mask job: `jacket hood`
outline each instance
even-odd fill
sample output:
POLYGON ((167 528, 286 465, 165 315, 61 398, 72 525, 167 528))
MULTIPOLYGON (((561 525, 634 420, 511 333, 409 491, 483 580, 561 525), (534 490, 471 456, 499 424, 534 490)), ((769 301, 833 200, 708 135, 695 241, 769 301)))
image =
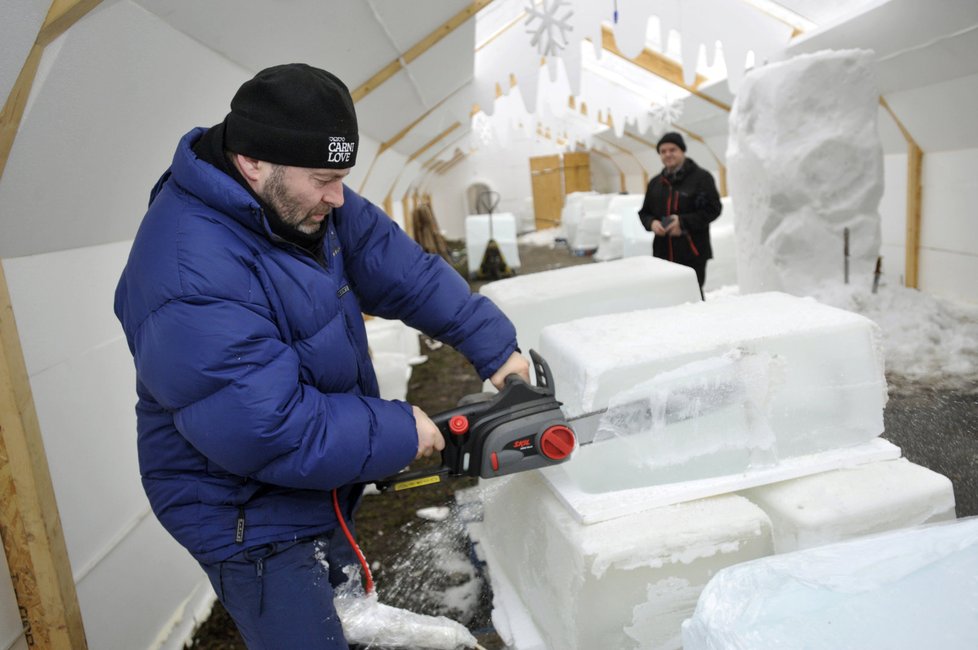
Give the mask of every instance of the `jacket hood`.
POLYGON ((233 218, 247 228, 266 235, 270 234, 265 224, 261 207, 252 195, 238 183, 222 171, 197 157, 193 150, 195 144, 208 129, 199 126, 182 137, 175 152, 170 169, 166 171, 151 193, 150 206, 162 187, 168 180, 176 183, 181 189, 194 196, 206 205, 233 218))

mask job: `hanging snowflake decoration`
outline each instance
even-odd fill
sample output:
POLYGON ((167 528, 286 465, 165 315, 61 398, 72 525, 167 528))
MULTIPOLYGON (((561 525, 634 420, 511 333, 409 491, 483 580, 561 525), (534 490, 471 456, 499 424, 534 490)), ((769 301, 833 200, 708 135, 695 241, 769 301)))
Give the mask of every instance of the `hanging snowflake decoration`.
POLYGON ((526 7, 527 19, 524 24, 538 23, 525 32, 532 35, 531 45, 535 46, 542 56, 557 55, 568 43, 567 33, 573 29, 569 22, 574 10, 568 9, 562 17, 557 15, 562 6, 572 4, 567 0, 543 0, 541 9, 537 7, 537 3, 531 0, 530 4, 526 7))
POLYGON ((478 139, 479 143, 485 146, 491 145, 494 139, 493 127, 490 118, 484 112, 480 111, 472 117, 472 129, 478 139))
POLYGON ((671 101, 666 99, 662 102, 653 102, 649 110, 653 129, 657 134, 670 129, 672 124, 679 120, 682 114, 682 101, 671 101))

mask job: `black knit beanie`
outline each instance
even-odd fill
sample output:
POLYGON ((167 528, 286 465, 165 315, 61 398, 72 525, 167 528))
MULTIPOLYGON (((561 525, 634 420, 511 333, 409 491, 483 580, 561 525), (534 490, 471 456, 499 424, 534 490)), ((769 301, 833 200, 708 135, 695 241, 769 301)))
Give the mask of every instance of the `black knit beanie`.
POLYGON ((661 137, 656 146, 656 150, 658 151, 662 144, 666 143, 670 143, 674 144, 684 152, 685 152, 687 148, 682 135, 676 132, 667 132, 661 137))
POLYGON ((355 164, 358 144, 358 126, 352 98, 344 83, 329 72, 303 64, 294 63, 267 68, 241 86, 231 101, 231 111, 225 119, 225 146, 230 151, 275 164, 309 168, 349 168, 355 164))

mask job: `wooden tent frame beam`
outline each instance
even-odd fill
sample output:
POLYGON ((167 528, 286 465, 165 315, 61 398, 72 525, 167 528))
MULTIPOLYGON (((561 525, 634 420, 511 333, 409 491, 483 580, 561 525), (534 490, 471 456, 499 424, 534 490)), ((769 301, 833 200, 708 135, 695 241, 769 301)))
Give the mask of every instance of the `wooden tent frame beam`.
POLYGON ((922 214, 922 173, 924 152, 889 105, 882 94, 879 99, 880 104, 892 118, 906 141, 908 150, 907 173, 905 264, 905 286, 911 288, 919 288, 919 260, 922 214))
MULTIPOLYGON (((0 262, 0 494, 0 533, 28 645, 34 648, 84 650, 87 645, 82 617, 32 392, 3 267, 0 262)), ((16 138, 45 47, 100 4, 100 0, 53 0, 31 49, 0 112, 0 173, 2 177, 16 138)))

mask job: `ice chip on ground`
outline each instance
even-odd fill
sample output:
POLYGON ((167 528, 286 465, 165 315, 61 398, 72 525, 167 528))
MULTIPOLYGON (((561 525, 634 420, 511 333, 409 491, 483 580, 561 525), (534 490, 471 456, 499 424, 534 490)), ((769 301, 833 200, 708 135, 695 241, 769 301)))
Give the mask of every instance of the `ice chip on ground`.
POLYGON ((334 597, 334 605, 341 621, 347 643, 374 647, 431 650, 456 650, 460 648, 474 648, 477 644, 475 637, 462 625, 445 617, 426 616, 380 603, 376 592, 364 594, 359 578, 359 567, 346 569, 349 579, 337 589, 334 597))
POLYGON ((845 259, 844 231, 849 230, 849 270, 852 281, 869 287, 881 243, 879 205, 883 190, 883 156, 877 125, 880 96, 874 80, 872 51, 822 51, 755 68, 744 79, 731 110, 727 158, 730 193, 737 205, 737 272, 742 293, 777 290, 804 296, 821 283, 843 283, 845 259))
POLYGON ((443 521, 448 518, 451 512, 449 507, 426 507, 416 511, 416 515, 420 518, 425 520, 438 522, 443 521))
POLYGON ((537 472, 527 472, 488 481, 481 535, 495 596, 520 600, 496 605, 509 611, 527 610, 548 648, 564 650, 593 650, 597 648, 679 648, 679 625, 692 612, 698 592, 719 568, 772 553, 770 522, 765 513, 745 499, 731 495, 683 503, 591 525, 582 525, 569 514, 537 472), (513 587, 506 597, 496 585, 503 577, 513 587))
POLYGON ((486 284, 479 292, 491 299, 514 323, 522 350, 538 349, 540 330, 547 325, 589 316, 660 307, 701 300, 694 272, 689 268, 647 256, 622 259, 600 264, 587 264, 515 277, 486 284))
POLYGON ((904 459, 897 459, 866 464, 859 467, 841 469, 758 487, 739 493, 767 513, 773 523, 775 552, 784 553, 837 542, 854 537, 956 518, 952 484, 948 478, 904 459))
POLYGON ((971 650, 978 639, 978 517, 888 533, 757 560, 720 570, 701 593, 694 615, 682 625, 682 642, 685 650, 752 650, 763 648, 826 650, 850 648, 890 650, 930 648, 971 650))

